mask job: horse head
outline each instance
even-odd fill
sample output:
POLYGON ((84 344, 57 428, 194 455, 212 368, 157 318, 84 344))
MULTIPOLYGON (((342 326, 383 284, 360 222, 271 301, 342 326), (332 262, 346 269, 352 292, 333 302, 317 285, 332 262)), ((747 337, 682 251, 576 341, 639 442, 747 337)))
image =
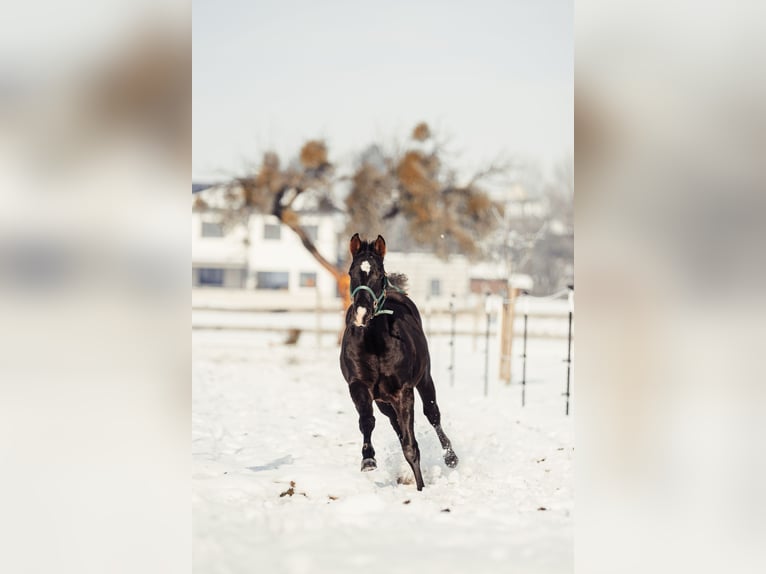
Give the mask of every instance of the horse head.
POLYGON ((352 319, 355 326, 360 327, 366 327, 373 317, 383 312, 382 306, 385 299, 386 283, 386 275, 383 262, 386 251, 385 239, 379 235, 375 241, 371 242, 361 240, 357 232, 350 240, 350 250, 352 257, 352 262, 349 270, 352 305, 353 309, 352 319))

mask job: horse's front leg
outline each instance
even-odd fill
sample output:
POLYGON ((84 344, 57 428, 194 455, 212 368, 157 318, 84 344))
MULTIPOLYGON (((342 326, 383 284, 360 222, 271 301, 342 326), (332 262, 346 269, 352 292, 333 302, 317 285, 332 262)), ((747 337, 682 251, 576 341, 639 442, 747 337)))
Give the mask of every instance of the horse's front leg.
POLYGON ((351 396, 359 416, 359 428, 363 436, 362 457, 361 471, 368 471, 373 470, 377 467, 375 459, 375 452, 371 440, 372 432, 375 426, 375 419, 373 413, 371 393, 367 386, 360 382, 353 382, 349 386, 351 396))

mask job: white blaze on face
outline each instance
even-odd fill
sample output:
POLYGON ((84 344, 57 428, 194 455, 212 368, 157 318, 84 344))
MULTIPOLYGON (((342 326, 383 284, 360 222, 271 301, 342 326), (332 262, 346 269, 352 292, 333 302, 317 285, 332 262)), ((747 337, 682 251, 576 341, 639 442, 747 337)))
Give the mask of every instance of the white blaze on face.
POLYGON ((357 326, 363 326, 363 322, 362 324, 363 319, 367 312, 367 309, 366 309, 362 307, 357 307, 356 309, 356 313, 354 323, 357 326))
POLYGON ((366 274, 369 274, 370 270, 370 262, 365 260, 361 263, 360 267, 362 271, 366 274))

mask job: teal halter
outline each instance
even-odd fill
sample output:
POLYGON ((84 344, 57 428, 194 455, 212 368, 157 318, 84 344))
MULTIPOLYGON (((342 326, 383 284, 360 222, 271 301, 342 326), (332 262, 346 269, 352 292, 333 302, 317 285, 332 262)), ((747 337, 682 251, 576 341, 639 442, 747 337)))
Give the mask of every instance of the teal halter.
POLYGON ((378 297, 371 288, 365 285, 358 285, 351 293, 351 298, 353 298, 358 291, 368 291, 373 298, 374 302, 374 312, 373 317, 384 314, 393 315, 393 310, 383 309, 383 306, 387 297, 387 291, 389 287, 400 293, 405 293, 403 290, 389 282, 387 276, 384 276, 383 287, 381 294, 378 297))

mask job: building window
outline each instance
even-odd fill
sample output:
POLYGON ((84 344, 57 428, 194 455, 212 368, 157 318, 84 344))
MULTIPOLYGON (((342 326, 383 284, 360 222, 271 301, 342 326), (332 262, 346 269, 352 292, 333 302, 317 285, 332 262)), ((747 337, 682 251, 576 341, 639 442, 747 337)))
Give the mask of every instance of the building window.
POLYGON ((441 296, 441 279, 431 279, 430 284, 430 295, 436 297, 441 296))
POLYGON ((223 226, 221 223, 213 222, 208 222, 202 221, 201 234, 202 237, 224 237, 223 226))
POLYGON ((198 280, 200 286, 223 286, 224 280, 224 270, 219 268, 198 268, 198 280))
POLYGON ((318 238, 318 225, 305 225, 304 229, 308 237, 312 242, 316 242, 318 238))
POLYGON ((315 272, 301 272, 299 278, 299 283, 300 287, 316 287, 317 276, 315 272))
POLYGON ((289 272, 256 272, 256 289, 263 290, 287 290, 289 286, 289 272))
POLYGON ((269 240, 281 240, 281 224, 264 224, 264 239, 269 240))

